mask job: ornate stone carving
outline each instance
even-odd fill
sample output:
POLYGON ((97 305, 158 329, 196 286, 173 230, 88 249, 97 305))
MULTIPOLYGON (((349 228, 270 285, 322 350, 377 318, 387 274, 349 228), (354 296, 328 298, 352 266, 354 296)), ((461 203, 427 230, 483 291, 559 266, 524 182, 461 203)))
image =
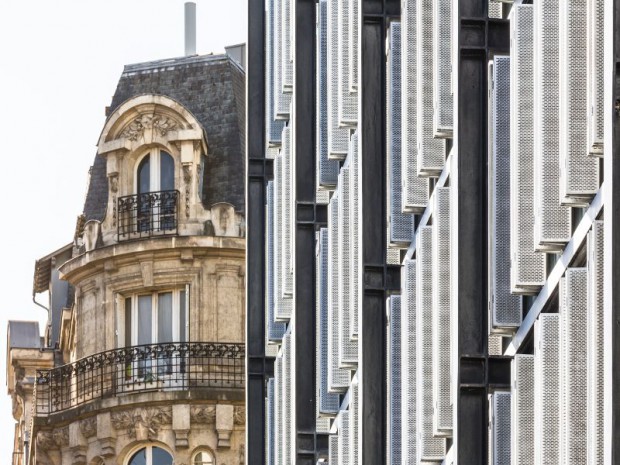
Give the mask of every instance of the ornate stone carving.
POLYGON ((118 191, 118 174, 116 173, 114 174, 109 176, 109 180, 110 190, 115 193, 118 191))
POLYGON ((179 126, 176 121, 166 116, 157 113, 155 114, 143 114, 138 116, 125 127, 119 136, 134 141, 143 136, 145 129, 152 129, 158 131, 161 136, 165 136, 170 131, 176 130, 179 126))
POLYGON ((53 437, 55 442, 58 447, 65 447, 69 445, 69 426, 62 428, 54 430, 53 437))
POLYGON ((163 425, 172 423, 172 406, 166 406, 164 407, 150 407, 138 409, 131 411, 112 412, 111 417, 111 422, 114 429, 120 430, 125 429, 129 437, 134 438, 138 436, 146 436, 138 439, 154 438, 163 425))
POLYGON ((90 417, 81 421, 80 422, 80 430, 82 434, 86 438, 94 437, 97 433, 97 417, 90 417))
POLYGON ((236 406, 234 409, 233 417, 235 426, 236 425, 244 425, 245 423, 246 411, 244 406, 236 406))
POLYGON ((192 406, 190 410, 190 416, 191 422, 197 423, 214 424, 216 416, 216 407, 213 405, 209 405, 205 406, 192 406))
POLYGON ((36 445, 37 443, 37 448, 41 449, 45 451, 50 450, 57 449, 58 447, 54 439, 54 435, 53 431, 41 431, 37 434, 36 445))

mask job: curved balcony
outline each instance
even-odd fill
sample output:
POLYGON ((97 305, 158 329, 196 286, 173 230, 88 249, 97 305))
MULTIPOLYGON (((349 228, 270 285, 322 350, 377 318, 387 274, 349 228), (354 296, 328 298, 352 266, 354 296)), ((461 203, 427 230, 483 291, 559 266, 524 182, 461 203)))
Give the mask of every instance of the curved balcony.
POLYGON ((243 390, 245 382, 245 344, 235 343, 188 342, 190 343, 170 343, 134 346, 102 352, 50 370, 38 370, 35 387, 35 416, 45 416, 64 411, 95 400, 154 390, 190 390, 209 388, 243 390))

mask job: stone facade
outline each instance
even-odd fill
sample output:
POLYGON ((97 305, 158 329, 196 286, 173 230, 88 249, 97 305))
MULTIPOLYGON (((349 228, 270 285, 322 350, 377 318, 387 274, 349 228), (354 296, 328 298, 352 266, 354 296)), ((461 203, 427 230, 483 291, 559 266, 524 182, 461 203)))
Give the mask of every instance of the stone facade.
POLYGON ((219 465, 244 464, 245 410, 244 404, 245 234, 243 187, 234 180, 243 180, 243 89, 244 71, 227 56, 208 56, 132 65, 123 74, 100 138, 83 215, 79 216, 73 244, 36 262, 34 293, 48 290, 62 306, 50 310, 50 327, 57 328, 41 339, 28 333, 32 327, 10 323, 8 393, 13 397, 16 434, 13 465, 131 465, 134 454, 143 454, 147 463, 155 463, 155 454, 163 454, 177 465, 192 465, 199 451, 219 465), (190 98, 182 76, 197 82, 217 82, 221 96, 200 97, 211 90, 191 85, 190 98), (221 125, 205 117, 217 97, 225 100, 212 108, 221 114, 221 125), (155 72, 162 83, 159 88, 150 80, 155 72), (70 284, 61 288, 54 277, 70 284), (226 172, 241 170, 228 178, 226 172), (60 293, 71 294, 59 300, 60 293))

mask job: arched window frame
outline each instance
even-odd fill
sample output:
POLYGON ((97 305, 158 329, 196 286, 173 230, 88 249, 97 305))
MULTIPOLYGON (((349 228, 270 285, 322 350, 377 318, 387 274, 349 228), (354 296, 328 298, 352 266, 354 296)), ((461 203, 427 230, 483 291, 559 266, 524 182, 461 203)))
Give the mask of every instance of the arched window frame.
POLYGON ((134 456, 143 449, 147 449, 146 455, 147 461, 147 465, 155 465, 152 460, 152 449, 155 447, 165 451, 165 452, 169 454, 172 459, 172 464, 176 463, 173 451, 163 444, 159 443, 142 443, 130 449, 124 458, 123 465, 131 465, 131 461, 134 456))
POLYGON ((198 458, 198 454, 202 453, 206 453, 210 455, 211 462, 206 462, 206 464, 211 465, 216 465, 216 460, 215 455, 212 450, 206 447, 200 447, 192 453, 191 465, 202 465, 205 463, 203 462, 199 462, 201 463, 196 462, 197 458, 198 458))
POLYGON ((135 160, 133 170, 133 193, 138 193, 140 180, 139 178, 140 172, 139 172, 141 164, 149 157, 149 174, 150 184, 148 192, 154 192, 164 190, 173 190, 178 189, 178 182, 177 178, 179 163, 174 151, 158 145, 146 148, 141 150, 135 160), (166 189, 162 189, 161 180, 161 164, 162 154, 169 156, 173 164, 173 185, 166 189))

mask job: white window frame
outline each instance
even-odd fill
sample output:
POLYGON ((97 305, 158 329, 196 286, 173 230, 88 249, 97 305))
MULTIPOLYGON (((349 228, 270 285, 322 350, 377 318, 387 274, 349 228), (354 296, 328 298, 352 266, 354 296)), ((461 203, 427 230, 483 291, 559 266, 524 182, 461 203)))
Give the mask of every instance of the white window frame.
POLYGON ((139 178, 139 168, 142 162, 146 157, 150 156, 149 175, 149 192, 156 192, 161 190, 161 173, 160 169, 161 163, 161 154, 162 150, 172 158, 174 167, 174 183, 176 188, 176 174, 177 166, 175 158, 170 151, 164 148, 155 147, 148 150, 137 159, 134 170, 134 192, 138 194, 139 178))
POLYGON ((124 462, 124 465, 130 465, 131 461, 135 454, 139 452, 143 449, 146 449, 146 465, 153 465, 153 461, 152 452, 154 447, 161 449, 168 453, 172 458, 172 463, 175 464, 175 458, 173 452, 167 448, 159 444, 141 444, 130 451, 127 455, 127 457, 124 462))
MULTIPOLYGON (((202 453, 206 453, 210 455, 211 459, 211 461, 209 465, 216 465, 216 461, 215 454, 209 449, 202 447, 195 451, 192 455, 191 465, 196 465, 196 462, 198 454, 202 453)), ((197 465, 202 465, 202 461, 201 464, 197 465)))

